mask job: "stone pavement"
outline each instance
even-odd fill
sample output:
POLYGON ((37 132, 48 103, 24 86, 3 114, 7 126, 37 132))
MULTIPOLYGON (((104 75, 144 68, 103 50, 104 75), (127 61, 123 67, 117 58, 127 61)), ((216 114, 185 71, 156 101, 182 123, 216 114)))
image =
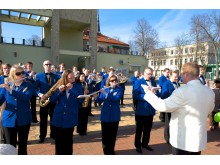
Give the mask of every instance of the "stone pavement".
MULTIPOLYGON (((118 155, 171 155, 171 148, 165 141, 163 137, 163 123, 159 121, 158 112, 155 116, 153 126, 151 134, 150 144, 155 150, 152 152, 145 150, 140 154, 135 151, 134 142, 135 127, 134 112, 132 108, 131 93, 132 86, 128 85, 127 84, 125 92, 124 106, 121 106, 121 119, 117 137, 115 149, 115 153, 118 155)), ((99 118, 100 114, 100 107, 92 107, 92 112, 94 115, 94 117, 89 116, 89 119, 87 136, 80 136, 74 132, 73 141, 73 155, 103 155, 102 149, 101 138, 101 127, 99 118)), ((49 138, 49 126, 48 129, 48 135, 43 144, 38 144, 39 128, 39 124, 32 124, 31 129, 29 134, 28 147, 28 155, 55 155, 55 149, 54 140, 49 138)), ((202 151, 202 155, 220 155, 220 129, 211 132, 208 130, 208 145, 206 150, 202 151)), ((37 109, 39 115, 39 106, 37 109)))

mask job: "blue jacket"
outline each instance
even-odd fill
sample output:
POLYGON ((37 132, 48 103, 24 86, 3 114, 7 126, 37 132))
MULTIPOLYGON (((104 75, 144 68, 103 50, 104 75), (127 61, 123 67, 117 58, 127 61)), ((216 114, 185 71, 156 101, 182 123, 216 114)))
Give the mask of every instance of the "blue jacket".
POLYGON ((100 103, 104 102, 102 107, 101 110, 100 120, 104 122, 115 122, 120 121, 121 114, 120 109, 120 100, 122 96, 122 89, 119 87, 115 87, 110 94, 110 88, 105 89, 105 90, 108 94, 106 99, 106 94, 105 96, 102 92, 95 102, 100 103))
POLYGON ((131 77, 132 86, 136 85, 135 84, 135 81, 139 79, 138 78, 134 76, 131 77))
MULTIPOLYGON (((141 84, 148 85, 145 79, 143 78, 140 79, 135 82, 133 93, 133 96, 135 100, 139 100, 138 101, 135 113, 137 114, 135 115, 146 116, 154 116, 155 114, 155 110, 148 102, 144 100, 144 96, 145 94, 144 90, 141 86, 141 84)), ((156 87, 156 82, 153 80, 151 80, 151 85, 154 87, 156 87)), ((159 96, 159 92, 157 92, 158 97, 159 96)))
POLYGON ((20 86, 16 92, 15 87, 14 85, 12 88, 12 92, 11 94, 5 89, 4 88, 0 94, 0 104, 1 106, 5 100, 6 102, 6 106, 4 112, 3 110, 2 119, 2 124, 5 128, 6 127, 14 128, 16 124, 16 120, 19 127, 20 126, 26 125, 31 123, 32 119, 31 111, 30 106, 30 100, 33 94, 33 86, 29 83, 27 82, 23 82, 20 86))
POLYGON ((46 74, 44 73, 46 72, 43 72, 36 74, 35 91, 36 90, 35 92, 38 97, 39 92, 40 93, 44 94, 48 92, 53 85, 57 83, 56 82, 60 79, 59 75, 52 73, 51 74, 51 78, 50 83, 48 83, 46 74))
POLYGON ((206 81, 203 75, 198 77, 198 80, 204 85, 206 85, 206 81), (202 78, 200 79, 200 78, 202 78), (202 81, 201 80, 202 79, 202 81), (203 81, 203 82, 202 82, 203 81))
POLYGON ((162 88, 164 82, 166 82, 168 80, 167 77, 166 78, 163 74, 162 77, 161 75, 158 81, 159 86, 162 88))
MULTIPOLYGON (((169 79, 168 81, 164 82, 163 85, 161 92, 161 98, 164 99, 168 98, 172 93, 175 89, 173 85, 173 81, 172 83, 169 79)), ((178 86, 180 86, 178 82, 177 85, 178 86)))
POLYGON ((60 92, 58 89, 50 98, 50 100, 52 103, 56 103, 51 124, 57 127, 66 128, 70 128, 75 126, 78 125, 78 112, 79 104, 80 104, 85 100, 76 98, 80 95, 83 95, 83 91, 82 88, 78 88, 74 83, 73 88, 72 87, 69 91, 69 96, 67 100, 66 92, 60 92))

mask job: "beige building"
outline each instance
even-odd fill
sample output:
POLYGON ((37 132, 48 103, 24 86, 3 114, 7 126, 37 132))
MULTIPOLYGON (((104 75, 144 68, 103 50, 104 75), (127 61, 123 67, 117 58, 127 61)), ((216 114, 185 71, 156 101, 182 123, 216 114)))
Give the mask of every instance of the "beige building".
MULTIPOLYGON (((0 22, 7 22, 26 25, 42 27, 42 33, 41 40, 28 46, 26 40, 22 39, 19 41, 13 38, 5 40, 4 36, 1 35, 0 46, 0 58, 3 62, 7 62, 11 64, 19 63, 20 62, 25 63, 31 60, 34 64, 34 68, 36 72, 42 71, 42 64, 44 60, 49 59, 56 67, 60 63, 65 63, 67 68, 72 68, 75 64, 79 68, 85 67, 91 69, 95 68, 99 71, 102 66, 108 67, 113 66, 118 70, 124 72, 126 76, 131 76, 136 69, 142 72, 147 65, 147 60, 142 56, 134 56, 128 54, 129 45, 125 43, 121 44, 119 41, 116 43, 106 42, 99 39, 101 33, 98 33, 97 13, 96 9, 92 10, 68 9, 69 10, 61 9, 54 10, 36 9, 23 9, 3 10, 0 15, 0 22), (84 32, 89 29, 89 36, 87 39, 84 32)), ((110 41, 112 41, 110 37, 104 36, 110 41)), ((0 25, 0 32, 2 35, 2 29, 0 25)))
MULTIPOLYGON (((212 46, 209 46, 211 45, 207 43, 203 43, 199 45, 198 44, 198 49, 196 51, 196 45, 188 45, 164 48, 162 49, 157 49, 151 52, 149 56, 148 57, 149 61, 148 65, 154 69, 154 73, 158 79, 158 77, 160 77, 166 67, 172 70, 181 70, 182 65, 188 62, 191 62, 196 61, 201 65, 208 66, 208 64, 213 64, 214 62, 214 50, 212 46)), ((207 68, 206 78, 207 78, 211 79, 212 73, 213 72, 208 69, 210 68, 207 68)))

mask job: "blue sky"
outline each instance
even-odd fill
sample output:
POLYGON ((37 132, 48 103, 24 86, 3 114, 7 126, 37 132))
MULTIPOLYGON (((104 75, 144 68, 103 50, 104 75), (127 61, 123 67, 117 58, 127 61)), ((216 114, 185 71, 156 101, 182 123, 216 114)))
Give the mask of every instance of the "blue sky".
MULTIPOLYGON (((192 10, 188 9, 185 10, 181 9, 100 9, 99 14, 101 33, 110 37, 119 37, 120 40, 128 44, 128 41, 133 39, 134 30, 137 25, 137 20, 144 18, 156 29, 159 35, 159 39, 163 42, 166 42, 168 46, 172 44, 174 39, 179 35, 190 30, 190 18, 195 14, 200 14, 209 13, 215 9, 196 9, 192 10)), ((2 23, 2 36, 11 38, 12 37, 21 39, 24 38, 29 38, 33 35, 41 36, 42 32, 42 28, 38 27, 30 26, 24 26, 16 24, 6 23, 2 23)))

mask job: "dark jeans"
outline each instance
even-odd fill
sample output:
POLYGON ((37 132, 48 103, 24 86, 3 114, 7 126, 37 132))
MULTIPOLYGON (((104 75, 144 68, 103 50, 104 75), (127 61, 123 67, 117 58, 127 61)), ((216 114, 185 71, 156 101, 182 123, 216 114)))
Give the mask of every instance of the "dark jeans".
POLYGON ((172 151, 173 155, 201 155, 201 151, 197 152, 192 152, 179 149, 178 149, 174 147, 172 147, 172 151))
POLYGON ((55 154, 58 155, 72 155, 73 151, 73 135, 74 127, 70 128, 65 128, 55 127, 54 125, 55 135, 55 154))
MULTIPOLYGON (((40 107, 40 136, 38 136, 42 139, 46 139, 45 138, 47 134, 48 117, 49 114, 50 118, 50 122, 52 121, 53 113, 55 106, 55 104, 53 104, 49 103, 48 105, 44 107, 40 107)), ((50 136, 53 137, 54 137, 54 129, 52 125, 50 125, 50 136)))
POLYGON ((135 147, 138 148, 142 146, 147 146, 150 140, 150 134, 152 126, 153 120, 153 116, 143 116, 135 115, 136 126, 135 141, 135 147))
POLYGON ((17 126, 17 125, 13 128, 3 127, 4 134, 5 136, 6 144, 10 144, 14 146, 16 149, 17 142, 18 142, 18 155, 27 155, 27 146, 28 136, 30 128, 30 124, 22 126, 17 126), (17 137, 18 137, 18 141, 17 141, 17 137))
POLYGON ((105 155, 114 155, 115 153, 114 151, 115 145, 118 129, 119 122, 101 122, 102 136, 102 141, 103 151, 105 155))

